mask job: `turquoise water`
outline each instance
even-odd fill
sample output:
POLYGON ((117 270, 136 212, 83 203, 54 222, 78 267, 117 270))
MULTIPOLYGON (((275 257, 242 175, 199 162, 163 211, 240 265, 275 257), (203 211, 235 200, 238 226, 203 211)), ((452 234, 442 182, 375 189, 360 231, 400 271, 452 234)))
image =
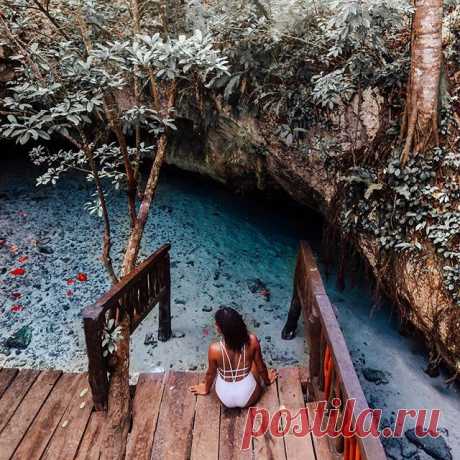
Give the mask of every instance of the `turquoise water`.
MULTIPOLYGON (((258 205, 234 196, 211 183, 171 173, 163 176, 150 219, 146 227, 141 259, 147 256, 163 243, 171 241, 173 330, 176 336, 170 342, 144 345, 146 335, 157 330, 156 311, 152 312, 136 332, 132 341, 132 372, 172 367, 186 369, 205 366, 206 344, 214 334, 212 315, 219 305, 231 305, 242 312, 250 328, 263 339, 267 361, 272 365, 294 365, 304 361, 303 337, 285 344, 279 336, 289 307, 297 244, 303 224, 296 215, 285 210, 271 217, 268 203, 258 205), (262 290, 265 286, 269 294, 269 300, 262 290)), ((7 365, 53 367, 82 370, 86 366, 84 343, 81 328, 81 309, 91 303, 108 288, 107 278, 98 257, 101 249, 102 223, 83 209, 92 192, 91 186, 79 177, 68 177, 54 187, 35 188, 34 179, 37 173, 26 164, 9 163, 0 176, 1 209, 0 220, 2 235, 6 242, 0 251, 1 262, 8 270, 1 276, 3 305, 0 326, 7 337, 26 324, 33 328, 32 341, 26 350, 0 356, 7 365), (27 256, 25 276, 13 277, 9 274, 22 256, 27 256), (68 285, 66 281, 81 272, 87 275, 88 281, 68 285), (35 241, 46 247, 50 254, 40 252, 35 241), (22 306, 22 311, 12 313, 11 308, 18 303, 22 306), (17 302, 10 297, 15 291, 22 296, 17 302), (12 246, 18 249, 14 252, 8 250, 12 246)), ((121 260, 122 244, 129 230, 124 195, 110 196, 110 210, 114 235, 113 256, 117 263, 121 260)))
MULTIPOLYGON (((263 202, 254 197, 240 198, 216 185, 195 177, 171 172, 163 176, 152 214, 146 229, 141 259, 166 242, 172 242, 172 324, 175 337, 166 343, 156 343, 157 317, 153 311, 132 337, 132 374, 163 369, 205 369, 207 344, 215 336, 212 315, 219 305, 231 305, 243 312, 249 326, 261 339, 265 357, 270 366, 304 365, 306 361, 302 325, 296 339, 291 342, 281 341, 280 334, 290 303, 295 260, 299 239, 307 239, 318 253, 321 221, 314 214, 273 200, 263 202), (148 333, 153 333, 153 340, 145 342, 148 333), (269 298, 262 292, 261 285, 269 291, 269 298)), ((34 181, 37 173, 28 163, 6 160, 0 173, 0 240, 6 240, 0 247, 0 334, 5 339, 25 325, 32 331, 32 340, 25 350, 10 349, 0 345, 0 365, 84 370, 86 366, 85 348, 81 324, 81 309, 100 296, 109 285, 99 259, 102 229, 101 222, 83 209, 90 197, 92 188, 80 176, 68 177, 54 187, 36 188, 34 181), (9 272, 20 265, 27 271, 23 276, 14 277, 9 272), (85 273, 89 281, 69 283, 79 273, 85 273), (18 262, 26 255, 27 261, 18 262)), ((371 405, 383 408, 388 419, 399 407, 438 408, 442 411, 441 426, 446 429, 444 437, 460 457, 460 442, 456 423, 460 415, 460 400, 457 387, 447 388, 442 377, 433 379, 425 375, 426 355, 419 343, 398 334, 391 308, 385 306, 376 312, 365 280, 357 287, 339 293, 333 273, 326 281, 327 290, 337 309, 338 317, 366 395, 371 405), (385 372, 388 384, 380 385, 367 381, 362 373, 367 367, 385 372)), ((109 198, 114 236, 113 256, 118 262, 122 252, 121 243, 129 230, 124 196, 114 195, 109 198)), ((405 443, 390 449, 391 458, 431 458, 419 451, 415 455, 405 443)))

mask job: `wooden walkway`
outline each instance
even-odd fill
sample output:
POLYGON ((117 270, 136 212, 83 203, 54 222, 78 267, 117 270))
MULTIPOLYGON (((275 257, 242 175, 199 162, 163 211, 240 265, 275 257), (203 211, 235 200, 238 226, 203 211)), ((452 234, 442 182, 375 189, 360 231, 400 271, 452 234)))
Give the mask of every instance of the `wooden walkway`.
MULTIPOLYGON (((150 459, 161 460, 237 460, 241 459, 282 460, 328 460, 333 458, 326 445, 311 437, 299 438, 289 435, 283 438, 273 438, 269 435, 254 441, 250 451, 240 451, 247 410, 228 410, 221 406, 214 395, 196 398, 188 391, 188 387, 198 382, 202 376, 198 373, 180 372, 170 372, 165 374, 141 374, 134 392, 132 425, 128 439, 126 458, 134 460, 150 459)), ((50 460, 99 459, 101 436, 105 419, 105 412, 95 412, 86 374, 72 374, 55 371, 18 370, 5 368, 0 370, 0 460, 26 460, 45 459, 50 460)), ((267 390, 258 406, 273 412, 282 407, 296 411, 305 406, 301 380, 305 379, 303 371, 296 368, 281 369, 278 382, 267 390)))

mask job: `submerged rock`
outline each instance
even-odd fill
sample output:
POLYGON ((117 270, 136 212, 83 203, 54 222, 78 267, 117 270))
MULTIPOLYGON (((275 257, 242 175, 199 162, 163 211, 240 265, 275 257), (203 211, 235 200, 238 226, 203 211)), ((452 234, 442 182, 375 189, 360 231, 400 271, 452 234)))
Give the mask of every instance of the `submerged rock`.
POLYGON ((144 340, 144 345, 150 345, 154 346, 154 347, 158 345, 158 343, 153 333, 147 333, 144 340))
POLYGON ((415 445, 419 447, 429 455, 435 459, 440 460, 453 460, 451 449, 448 445, 444 437, 440 436, 436 438, 431 437, 427 437, 421 438, 417 436, 414 429, 408 429, 405 434, 408 440, 415 445))
POLYGON ((257 294, 263 296, 266 301, 270 300, 271 295, 270 291, 264 282, 258 278, 250 280, 247 281, 247 282, 249 290, 254 294, 257 294))
POLYGON ((25 326, 20 329, 14 334, 7 339, 5 344, 7 348, 26 349, 29 345, 31 341, 32 337, 32 330, 29 326, 25 326))
POLYGON ((50 255, 54 253, 53 249, 47 246, 37 246, 39 252, 43 254, 50 255))
POLYGON ((363 368, 362 371, 364 378, 368 381, 376 384, 377 385, 386 384, 390 383, 385 372, 378 370, 370 368, 363 368))
POLYGON ((247 281, 248 287, 251 292, 255 294, 256 293, 263 289, 266 289, 266 286, 263 281, 258 278, 250 280, 247 281))

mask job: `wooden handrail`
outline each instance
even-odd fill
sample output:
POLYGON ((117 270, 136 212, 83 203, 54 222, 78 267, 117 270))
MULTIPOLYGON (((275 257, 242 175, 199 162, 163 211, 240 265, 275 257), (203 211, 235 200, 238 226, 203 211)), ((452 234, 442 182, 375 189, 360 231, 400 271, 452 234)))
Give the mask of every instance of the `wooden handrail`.
POLYGON ((88 377, 96 410, 106 410, 109 384, 108 374, 110 370, 104 352, 103 340, 104 332, 108 319, 113 318, 121 319, 126 313, 130 318, 130 332, 132 333, 158 302, 159 306, 158 340, 165 341, 171 337, 170 288, 170 260, 169 251, 171 246, 167 244, 160 248, 129 274, 123 278, 98 300, 92 305, 85 308, 83 312, 83 319, 88 359, 88 377))
MULTIPOLYGON (((309 339, 310 357, 309 368, 313 386, 317 391, 316 398, 329 401, 336 397, 342 401, 342 409, 347 400, 355 400, 355 407, 351 416, 354 424, 358 415, 363 411, 369 408, 354 367, 342 332, 330 301, 328 297, 316 262, 310 247, 306 242, 302 241, 298 255, 294 283, 293 305, 298 304, 301 308, 304 317, 305 335, 309 339)), ((347 460, 383 460, 387 458, 380 439, 374 437, 360 438, 355 436, 351 438, 340 438, 335 450, 343 453, 343 458, 347 460)))

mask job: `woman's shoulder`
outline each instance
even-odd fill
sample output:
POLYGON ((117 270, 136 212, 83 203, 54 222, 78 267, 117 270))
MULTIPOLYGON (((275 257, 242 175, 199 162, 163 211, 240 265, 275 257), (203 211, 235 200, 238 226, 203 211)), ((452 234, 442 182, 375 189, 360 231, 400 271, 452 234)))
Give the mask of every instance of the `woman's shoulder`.
POLYGON ((255 349, 259 347, 260 347, 260 343, 259 339, 255 334, 251 333, 249 333, 249 346, 255 349))
POLYGON ((214 353, 220 352, 220 342, 218 341, 214 342, 211 342, 209 346, 209 352, 214 353))

